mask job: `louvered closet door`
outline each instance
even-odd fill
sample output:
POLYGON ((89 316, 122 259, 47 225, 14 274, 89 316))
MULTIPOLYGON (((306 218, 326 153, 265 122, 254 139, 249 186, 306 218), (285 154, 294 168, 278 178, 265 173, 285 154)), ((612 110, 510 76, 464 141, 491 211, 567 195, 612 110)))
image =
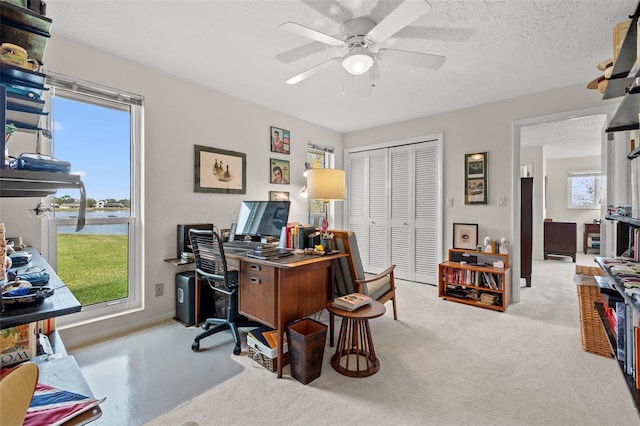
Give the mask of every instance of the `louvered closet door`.
POLYGON ((368 255, 364 249, 367 245, 368 219, 367 199, 368 200, 367 192, 368 184, 367 186, 368 152, 359 152, 348 155, 347 192, 347 196, 348 220, 347 229, 355 232, 361 253, 361 257, 363 265, 367 263, 368 255))
POLYGON ((391 263, 396 264, 396 276, 402 279, 435 284, 437 279, 437 146, 434 141, 417 144, 390 148, 390 174, 391 178, 390 195, 390 220, 391 238, 390 247, 391 263))
POLYGON ((389 152, 390 166, 390 233, 391 263, 396 264, 395 275, 401 279, 413 280, 413 268, 415 253, 413 234, 413 224, 414 210, 413 195, 414 191, 412 147, 409 145, 391 148, 389 152))
POLYGON ((439 154, 437 141, 432 141, 348 154, 348 205, 349 213, 348 228, 356 232, 364 268, 368 272, 380 272, 391 264, 396 264, 396 277, 403 279, 432 284, 437 283, 438 251, 438 224, 440 220, 438 213, 438 164, 439 154))
POLYGON ((389 215, 388 211, 389 201, 388 184, 389 180, 388 159, 388 149, 380 149, 369 152, 367 173, 368 179, 367 197, 368 225, 366 246, 367 258, 363 263, 365 270, 372 273, 379 273, 389 266, 389 215))
POLYGON ((439 156, 437 142, 425 142, 414 146, 414 172, 415 178, 414 197, 415 201, 414 208, 414 244, 415 248, 414 281, 437 285, 438 258, 438 223, 439 219, 438 212, 438 160, 439 156))
POLYGON ((354 153, 349 155, 348 192, 348 200, 349 218, 348 229, 356 233, 363 266, 366 271, 374 273, 384 270, 389 264, 388 194, 387 190, 388 174, 388 158, 387 149, 354 153))

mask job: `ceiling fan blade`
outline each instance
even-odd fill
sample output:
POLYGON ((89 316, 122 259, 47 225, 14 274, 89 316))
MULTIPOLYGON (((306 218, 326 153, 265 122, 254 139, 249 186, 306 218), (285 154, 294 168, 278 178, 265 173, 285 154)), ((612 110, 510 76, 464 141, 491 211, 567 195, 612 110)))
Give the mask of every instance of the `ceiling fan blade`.
POLYGON ((412 66, 429 69, 439 69, 444 64, 446 57, 444 56, 401 50, 382 48, 384 49, 379 49, 378 54, 383 62, 388 59, 396 62, 412 66))
POLYGON ((406 26, 413 22, 426 13, 431 9, 431 5, 425 0, 420 0, 416 1, 410 0, 406 0, 401 4, 379 23, 374 28, 369 31, 365 37, 366 41, 374 43, 380 43, 384 41, 406 26))
POLYGON ((345 45, 344 41, 338 39, 334 37, 320 32, 315 30, 293 22, 286 22, 280 25, 281 28, 292 33, 308 38, 312 40, 321 42, 328 45, 336 47, 341 47, 345 45))
POLYGON ((293 62, 331 48, 331 47, 323 43, 316 42, 312 42, 303 45, 280 53, 274 57, 281 62, 286 63, 291 63, 293 62))
POLYGON ((301 0, 301 2, 337 23, 341 24, 354 18, 352 12, 336 1, 318 0, 301 0))
POLYGON ((333 62, 342 60, 342 57, 335 57, 319 64, 309 69, 290 78, 285 81, 288 84, 293 85, 298 83, 306 79, 328 67, 333 62))

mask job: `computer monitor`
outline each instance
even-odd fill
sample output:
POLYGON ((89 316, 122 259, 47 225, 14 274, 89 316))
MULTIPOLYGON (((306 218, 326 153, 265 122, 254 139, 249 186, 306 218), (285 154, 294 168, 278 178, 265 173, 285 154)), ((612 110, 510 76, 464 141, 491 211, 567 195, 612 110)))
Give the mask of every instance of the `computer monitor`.
POLYGON ((253 239, 272 238, 279 239, 283 228, 287 225, 290 206, 290 201, 243 201, 241 204, 235 231, 235 235, 249 237, 253 239))

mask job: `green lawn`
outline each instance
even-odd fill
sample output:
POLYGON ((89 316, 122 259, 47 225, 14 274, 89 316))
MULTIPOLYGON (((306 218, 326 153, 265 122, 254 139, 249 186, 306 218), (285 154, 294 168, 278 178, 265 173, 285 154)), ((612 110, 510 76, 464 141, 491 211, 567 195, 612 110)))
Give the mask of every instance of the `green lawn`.
POLYGON ((58 234, 58 275, 80 302, 84 306, 127 297, 128 288, 127 281, 127 264, 128 252, 126 235, 58 234))

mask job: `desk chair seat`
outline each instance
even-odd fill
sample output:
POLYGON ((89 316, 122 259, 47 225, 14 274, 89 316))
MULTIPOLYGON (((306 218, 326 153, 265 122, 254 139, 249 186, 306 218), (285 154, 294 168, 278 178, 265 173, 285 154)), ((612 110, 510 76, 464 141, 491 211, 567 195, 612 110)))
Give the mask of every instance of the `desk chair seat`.
POLYGON ((191 347, 193 351, 198 351, 200 347, 200 341, 206 337, 227 329, 231 331, 235 344, 233 352, 235 356, 241 354, 241 341, 237 327, 259 327, 259 323, 249 320, 238 314, 238 271, 229 271, 221 239, 217 233, 209 230, 203 230, 189 229, 189 236, 192 246, 195 259, 196 273, 196 279, 205 280, 216 295, 226 298, 226 318, 207 318, 203 326, 204 332, 197 335, 191 347))

